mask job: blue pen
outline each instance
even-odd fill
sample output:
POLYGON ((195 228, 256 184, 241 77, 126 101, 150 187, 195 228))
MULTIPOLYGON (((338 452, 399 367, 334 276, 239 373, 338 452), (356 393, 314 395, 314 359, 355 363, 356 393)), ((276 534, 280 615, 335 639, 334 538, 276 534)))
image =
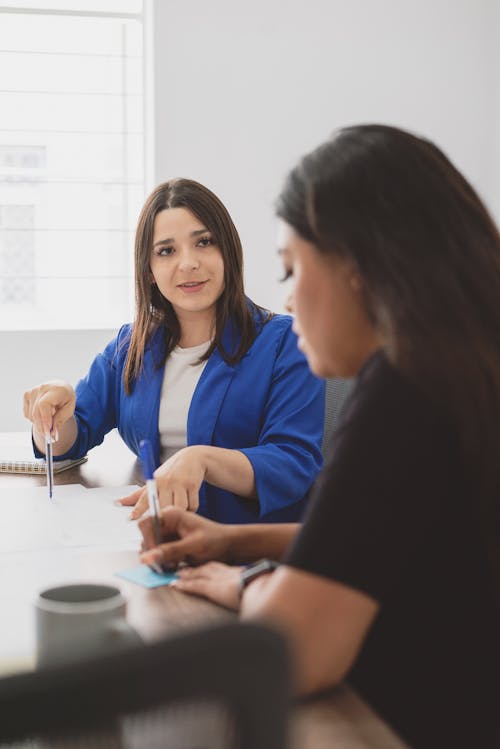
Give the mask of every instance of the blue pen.
MULTIPOLYGON (((156 482, 153 475, 154 469, 154 464, 152 448, 149 440, 142 440, 140 443, 140 457, 147 490, 149 507, 150 513, 152 517, 153 531, 156 545, 161 544, 162 539, 158 511, 159 505, 156 482)), ((164 571, 156 565, 152 568, 157 572, 162 572, 164 571)))

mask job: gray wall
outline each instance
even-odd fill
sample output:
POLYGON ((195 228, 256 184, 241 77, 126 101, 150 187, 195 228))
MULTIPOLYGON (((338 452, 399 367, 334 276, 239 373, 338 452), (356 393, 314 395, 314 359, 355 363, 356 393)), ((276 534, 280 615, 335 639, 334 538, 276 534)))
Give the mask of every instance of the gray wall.
POLYGON ((30 429, 30 423, 23 418, 23 393, 35 385, 48 379, 62 379, 75 383, 86 372, 93 357, 114 335, 116 331, 104 330, 81 330, 72 332, 71 331, 42 331, 0 332, 0 341, 2 364, 1 368, 0 409, 0 431, 21 431, 30 429))
MULTIPOLYGON (((260 303, 280 311, 285 290, 276 283, 282 273, 276 256, 272 202, 287 171, 304 151, 315 146, 336 127, 355 122, 383 121, 412 129, 434 139, 460 167, 484 197, 498 219, 500 211, 500 11, 496 0, 335 0, 288 0, 255 0, 251 4, 229 0, 183 0, 179 2, 151 1, 154 9, 153 37, 155 50, 149 82, 154 92, 154 117, 148 143, 154 142, 151 184, 173 176, 189 176, 210 186, 225 201, 240 231, 245 249, 247 292, 260 303)), ((2 368, 0 394, 0 430, 21 430, 27 427, 20 411, 23 389, 51 376, 77 381, 94 355, 112 335, 113 331, 0 333, 2 368)))

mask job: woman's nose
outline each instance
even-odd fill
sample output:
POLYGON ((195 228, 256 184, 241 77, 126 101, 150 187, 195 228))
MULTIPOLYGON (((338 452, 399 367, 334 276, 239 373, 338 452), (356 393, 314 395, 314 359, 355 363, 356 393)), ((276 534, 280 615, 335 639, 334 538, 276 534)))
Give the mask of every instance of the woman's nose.
POLYGON ((294 300, 293 291, 291 291, 287 296, 285 299, 284 304, 285 309, 288 313, 293 314, 294 312, 294 300))
POLYGON ((191 270, 195 269, 199 267, 199 261, 196 253, 190 250, 184 250, 181 254, 179 265, 181 270, 191 270))

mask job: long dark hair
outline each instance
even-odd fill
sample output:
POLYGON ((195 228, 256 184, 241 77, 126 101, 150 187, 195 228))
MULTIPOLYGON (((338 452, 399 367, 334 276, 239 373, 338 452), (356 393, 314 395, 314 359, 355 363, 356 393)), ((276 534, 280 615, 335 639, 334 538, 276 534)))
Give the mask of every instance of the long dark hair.
POLYGON ((398 129, 379 124, 345 128, 303 159, 289 175, 277 203, 277 214, 322 253, 333 253, 352 260, 363 281, 367 311, 386 342, 388 359, 445 409, 459 436, 464 463, 480 500, 480 522, 496 580, 500 581, 500 242, 499 231, 473 188, 440 150, 430 142, 398 129))
POLYGON ((199 219, 211 234, 222 254, 224 265, 224 290, 217 302, 215 338, 201 360, 209 359, 216 346, 227 363, 237 364, 250 347, 256 335, 255 313, 264 323, 271 314, 246 299, 243 282, 243 255, 239 235, 227 210, 218 197, 206 187, 192 180, 177 178, 159 185, 146 200, 139 218, 135 240, 135 282, 136 314, 124 374, 124 383, 127 394, 131 392, 143 365, 144 352, 147 344, 158 328, 162 327, 165 343, 164 357, 156 364, 162 366, 169 354, 179 342, 181 333, 179 322, 171 304, 151 281, 150 261, 153 242, 153 232, 155 217, 161 211, 172 208, 185 207, 199 219), (235 349, 227 352, 222 345, 222 336, 228 320, 232 321, 239 336, 239 342, 235 349))

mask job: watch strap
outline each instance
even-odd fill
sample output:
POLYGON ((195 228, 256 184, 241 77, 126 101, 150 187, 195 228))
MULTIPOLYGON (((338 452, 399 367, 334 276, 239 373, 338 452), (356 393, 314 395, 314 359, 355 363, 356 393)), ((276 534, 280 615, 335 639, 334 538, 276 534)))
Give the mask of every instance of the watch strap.
POLYGON ((269 573, 273 571, 280 566, 278 562, 265 558, 248 565, 242 570, 239 585, 239 590, 240 598, 248 584, 261 575, 269 573))

